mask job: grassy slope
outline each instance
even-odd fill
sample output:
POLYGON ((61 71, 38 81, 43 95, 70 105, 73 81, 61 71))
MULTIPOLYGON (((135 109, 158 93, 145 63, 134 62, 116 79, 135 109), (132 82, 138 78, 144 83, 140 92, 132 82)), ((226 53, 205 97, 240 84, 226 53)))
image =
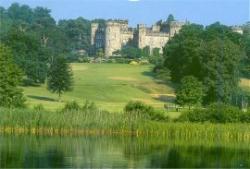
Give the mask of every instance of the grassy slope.
POLYGON ((124 106, 128 101, 133 100, 140 100, 146 103, 158 108, 162 108, 164 103, 162 100, 172 97, 173 93, 173 89, 169 86, 156 82, 151 75, 152 66, 148 65, 142 66, 138 66, 123 64, 72 64, 72 68, 74 73, 74 91, 63 94, 63 102, 57 102, 57 97, 58 98, 56 94, 52 94, 46 90, 46 86, 45 85, 38 87, 30 87, 24 88, 24 92, 27 97, 27 102, 29 106, 33 106, 40 103, 43 104, 46 109, 55 109, 59 108, 67 101, 75 100, 82 103, 87 99, 96 103, 101 108, 106 109, 110 111, 121 111, 124 106))
POLYGON ((245 92, 249 93, 250 96, 250 79, 243 78, 242 80, 241 78, 240 86, 245 92))

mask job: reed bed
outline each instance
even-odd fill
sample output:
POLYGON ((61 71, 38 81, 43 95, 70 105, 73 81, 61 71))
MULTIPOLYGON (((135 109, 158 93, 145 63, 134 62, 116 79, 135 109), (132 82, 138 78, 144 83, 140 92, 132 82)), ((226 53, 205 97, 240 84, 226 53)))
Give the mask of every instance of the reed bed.
POLYGON ((250 125, 246 123, 232 123, 222 124, 200 123, 184 123, 162 122, 148 120, 142 117, 130 115, 131 116, 121 113, 111 113, 103 111, 59 111, 55 112, 30 110, 31 109, 10 109, 0 108, 0 133, 5 134, 17 134, 15 135, 24 134, 38 135, 55 136, 73 136, 96 135, 107 136, 105 135, 124 136, 137 136, 152 137, 181 138, 185 140, 199 139, 204 140, 204 139, 214 141, 226 140, 235 141, 250 141, 250 125))

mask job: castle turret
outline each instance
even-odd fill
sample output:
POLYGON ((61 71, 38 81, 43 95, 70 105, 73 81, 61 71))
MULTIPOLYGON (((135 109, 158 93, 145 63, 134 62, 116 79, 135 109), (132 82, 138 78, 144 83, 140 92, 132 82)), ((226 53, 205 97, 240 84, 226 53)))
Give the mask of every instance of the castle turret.
POLYGON ((137 26, 138 32, 138 48, 142 48, 141 49, 145 47, 146 46, 145 43, 146 39, 145 41, 146 33, 146 28, 147 30, 146 25, 142 24, 138 24, 137 26))
POLYGON ((91 45, 94 45, 95 43, 96 33, 98 29, 99 25, 98 23, 92 23, 91 26, 91 45))
POLYGON ((105 56, 107 57, 112 56, 113 52, 114 52, 121 49, 121 24, 119 22, 113 21, 108 21, 106 22, 105 39, 105 56))

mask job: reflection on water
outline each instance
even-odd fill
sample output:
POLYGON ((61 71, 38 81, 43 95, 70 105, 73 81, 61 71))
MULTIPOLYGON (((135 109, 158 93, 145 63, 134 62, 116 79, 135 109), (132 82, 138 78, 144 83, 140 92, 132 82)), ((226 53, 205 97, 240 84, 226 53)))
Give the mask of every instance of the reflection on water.
POLYGON ((243 167, 250 167, 250 148, 249 143, 220 143, 222 142, 212 143, 196 142, 188 140, 170 140, 155 138, 116 137, 81 137, 77 138, 63 137, 45 137, 23 136, 0 136, 0 168, 85 168, 142 168, 193 167, 232 167, 236 168, 243 167))

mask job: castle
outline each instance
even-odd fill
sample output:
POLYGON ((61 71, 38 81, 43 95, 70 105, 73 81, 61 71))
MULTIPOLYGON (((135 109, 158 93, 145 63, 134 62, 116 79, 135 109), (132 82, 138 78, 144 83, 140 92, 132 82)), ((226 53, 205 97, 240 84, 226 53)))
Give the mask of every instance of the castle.
POLYGON ((130 43, 132 43, 137 47, 141 49, 148 46, 151 52, 155 48, 159 48, 162 53, 162 48, 169 40, 172 37, 179 32, 183 25, 187 24, 184 22, 173 21, 168 24, 158 23, 149 28, 142 24, 138 24, 136 28, 128 28, 128 20, 109 20, 103 25, 96 23, 91 23, 91 43, 96 49, 100 49, 100 48, 104 49, 105 57, 109 57, 113 55, 113 52, 119 50, 124 46, 130 43))

